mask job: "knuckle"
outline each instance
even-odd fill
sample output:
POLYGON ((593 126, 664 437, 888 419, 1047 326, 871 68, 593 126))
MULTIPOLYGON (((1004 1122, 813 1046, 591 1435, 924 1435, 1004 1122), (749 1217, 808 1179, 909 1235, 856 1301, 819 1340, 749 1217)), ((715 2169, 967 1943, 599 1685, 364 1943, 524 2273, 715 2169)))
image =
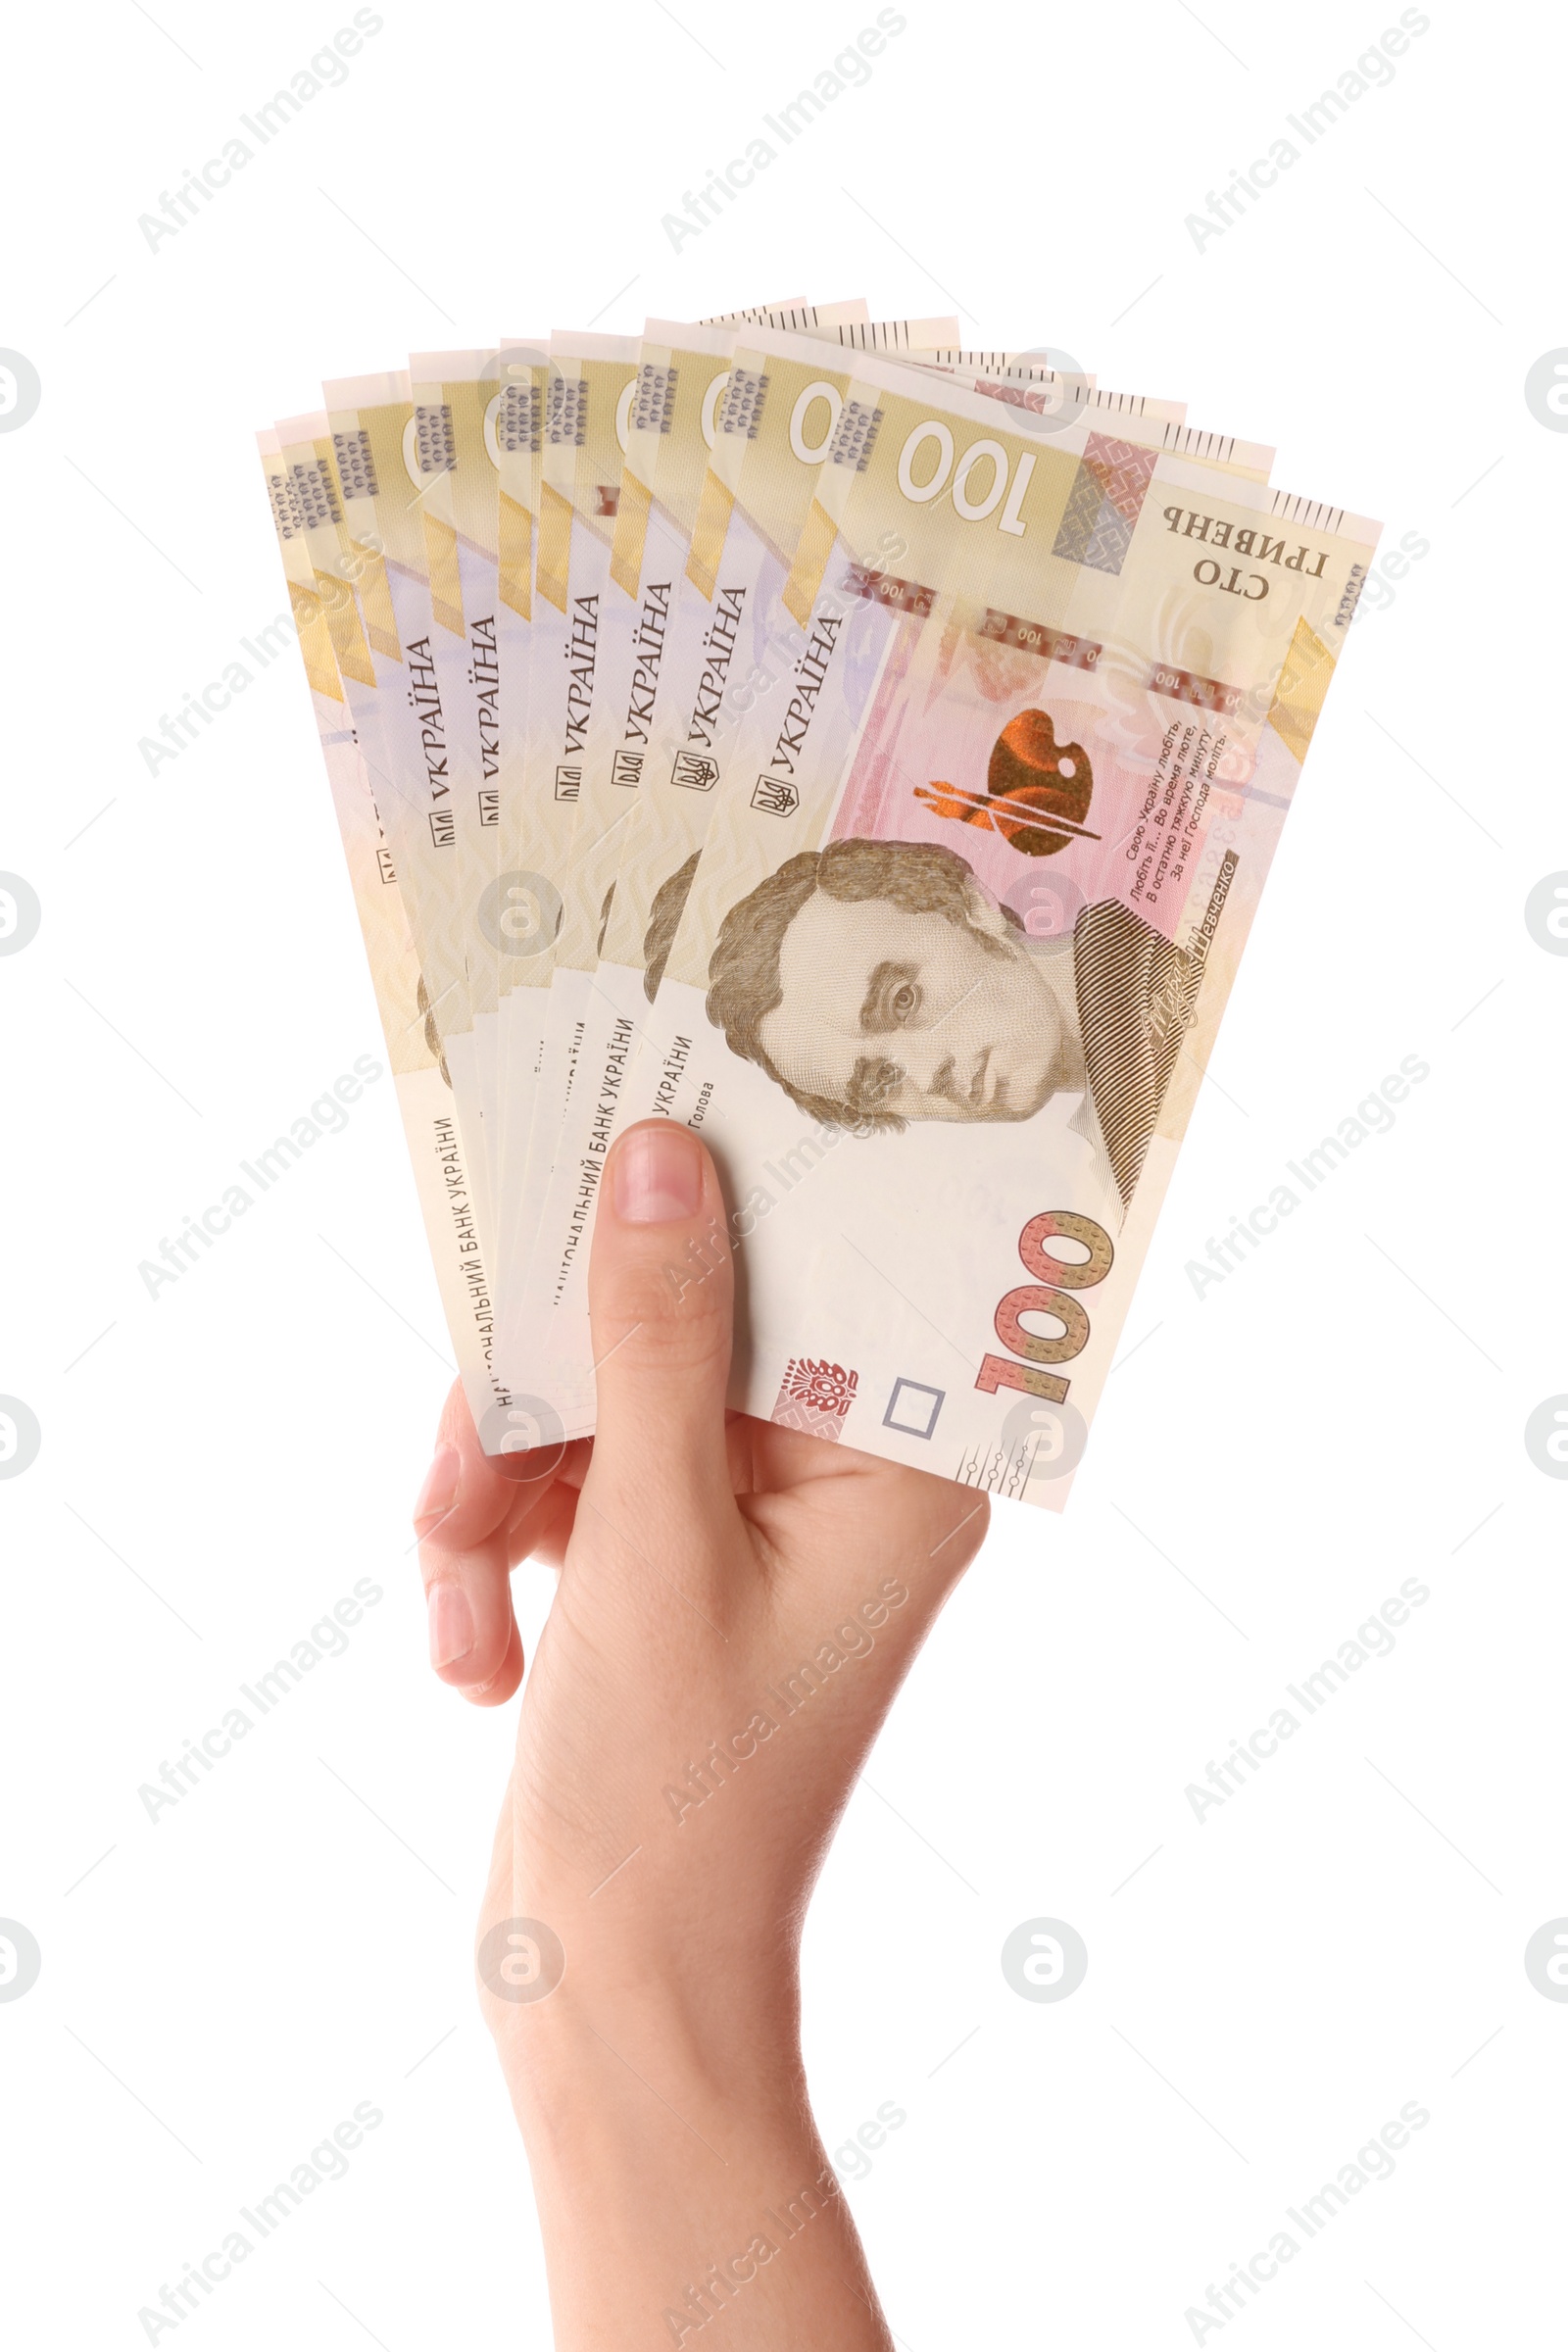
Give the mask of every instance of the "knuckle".
POLYGON ((594 1303, 598 1343, 595 1353, 602 1367, 705 1370, 726 1357, 730 1344, 732 1294, 728 1246, 704 1236, 677 1252, 647 1253, 617 1268, 612 1279, 599 1287, 594 1303))
POLYGON ((643 1373, 700 1375, 726 1362, 730 1346, 729 1314, 717 1314, 706 1303, 672 1302, 653 1288, 644 1296, 617 1302, 617 1310, 603 1333, 597 1354, 600 1377, 643 1373))

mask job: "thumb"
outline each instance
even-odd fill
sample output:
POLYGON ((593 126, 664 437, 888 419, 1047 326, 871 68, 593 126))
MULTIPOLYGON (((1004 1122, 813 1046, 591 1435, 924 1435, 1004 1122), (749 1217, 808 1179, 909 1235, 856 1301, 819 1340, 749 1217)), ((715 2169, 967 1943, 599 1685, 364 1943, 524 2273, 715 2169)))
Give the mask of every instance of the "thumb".
POLYGON ((725 1442, 725 1398, 731 1352, 733 1273, 724 1203, 712 1158, 696 1135, 678 1122, 663 1118, 642 1122, 618 1139, 608 1158, 600 1188, 589 1274, 589 1298, 597 1391, 597 1421, 591 1481, 602 1501, 644 1516, 666 1500, 687 1512, 732 1501, 725 1442))

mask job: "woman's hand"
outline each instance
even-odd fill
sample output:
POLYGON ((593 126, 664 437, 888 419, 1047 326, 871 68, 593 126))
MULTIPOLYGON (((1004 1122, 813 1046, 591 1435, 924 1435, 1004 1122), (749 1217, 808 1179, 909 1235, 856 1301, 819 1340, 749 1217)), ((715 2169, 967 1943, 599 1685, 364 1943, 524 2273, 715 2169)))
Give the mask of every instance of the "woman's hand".
POLYGON ((619 1140, 603 1176, 590 1277, 599 1434, 547 1457, 485 1458, 456 1391, 417 1513, 435 1669, 479 1704, 509 1698, 523 1673, 508 1572, 529 1553, 563 1570, 526 1689, 480 1926, 482 1994, 534 2167, 561 2347, 691 2343, 722 2312, 726 2345, 886 2345, 856 2237, 808 2109, 798 2044, 798 1947, 806 1902, 836 1823, 901 1680, 987 1527, 983 1495, 725 1409, 734 1280, 723 1202, 711 1158, 688 1129, 655 1120, 619 1140))

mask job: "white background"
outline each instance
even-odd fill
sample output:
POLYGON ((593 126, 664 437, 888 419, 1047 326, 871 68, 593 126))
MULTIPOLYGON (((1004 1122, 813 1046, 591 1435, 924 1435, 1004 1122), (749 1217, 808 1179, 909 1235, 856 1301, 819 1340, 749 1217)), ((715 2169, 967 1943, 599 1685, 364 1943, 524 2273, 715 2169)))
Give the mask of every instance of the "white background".
MULTIPOLYGON (((0 964, 6 1228, 0 1387, 38 1415, 39 1457, 1 1489, 3 1915, 37 1936, 43 1972, 0 2016, 0 2180, 15 2341, 111 2350, 147 2340, 136 2315, 363 2100, 385 2116, 353 2158, 177 2330, 191 2347, 549 2344, 526 2169, 470 1990, 470 1934, 514 1716, 471 1713, 429 1677, 407 1516, 450 1374, 388 1082, 175 1285, 149 1298, 136 1267, 379 1038, 293 649, 155 777, 137 745, 283 607, 251 430, 316 404, 318 379, 494 335, 864 291, 876 317, 960 309, 973 342, 1064 345, 1108 385, 1187 398, 1191 421, 1278 444, 1277 481, 1417 533, 1431 550, 1355 627, 1255 931, 1089 1454, 1064 1521, 1003 1505, 857 1793, 809 1922, 807 1969, 810 2079, 830 2148, 889 2100, 907 2115, 850 2193, 901 2343, 1177 2347, 1196 2340, 1185 2315, 1410 2100, 1431 2122, 1210 2343, 1467 2352, 1559 2328, 1567 2012, 1526 1980, 1526 1938, 1568 1908, 1561 1731, 1565 1487, 1526 1456, 1526 1416, 1568 1385, 1560 1218, 1564 961, 1531 941, 1524 897, 1568 860, 1559 709, 1567 442, 1526 407, 1526 370, 1567 339, 1559 219, 1561 19, 1514 6, 1449 7, 1246 217, 1199 250, 1184 221, 1399 18, 1395 6, 1124 0, 1114 9, 908 5, 906 30, 719 222, 673 250, 661 220, 874 19, 870 4, 435 12, 391 4, 351 69, 154 252, 136 222, 351 20, 329 0, 249 11, 104 0, 12 24, 1 339, 40 371, 37 415, 0 441, 7 669, 0 858, 42 901, 39 936, 0 964), (150 1822, 136 1791, 364 1577, 383 1591, 350 1640, 178 1805, 150 1822), (1430 1078, 1242 1269, 1197 1298, 1187 1264, 1409 1054, 1430 1078), (1200 1821, 1184 1791, 1410 1576, 1431 1597, 1254 1778, 1200 1821), (1065 1918, 1088 1942, 1088 1980, 1059 2005, 1020 2000, 1000 1972, 1004 1936, 1034 1916, 1065 1918)), ((530 1647, 548 1580, 516 1579, 530 1647)))

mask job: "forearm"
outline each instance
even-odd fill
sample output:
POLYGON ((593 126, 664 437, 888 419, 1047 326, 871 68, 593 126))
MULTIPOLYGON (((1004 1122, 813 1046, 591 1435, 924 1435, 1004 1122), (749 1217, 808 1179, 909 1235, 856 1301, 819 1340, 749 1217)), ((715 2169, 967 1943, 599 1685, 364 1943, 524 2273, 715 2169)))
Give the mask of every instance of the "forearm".
MULTIPOLYGON (((800 2052, 797 1953, 809 1888, 889 1704, 985 1526, 986 1499, 772 1423, 726 1423, 732 1280, 723 1191, 705 1146, 676 1120, 651 1120, 615 1142, 600 1182, 590 1279, 598 1424, 580 1489, 565 1488, 570 1528, 557 1594, 524 1690, 515 1762, 498 1825, 476 1956, 482 1998, 529 2154, 545 2245, 559 2352, 655 2352, 701 2342, 736 2352, 893 2352, 854 2226, 809 2112, 800 2052)), ((439 1476, 424 1500, 431 1584, 460 1583, 489 1630, 478 1646, 454 1658, 437 1609, 435 1648, 482 1700, 514 1687, 522 1662, 506 1578, 535 1524, 484 1454, 466 1409, 451 1422, 463 1465, 456 1497, 439 1476)))
POLYGON ((636 2013, 594 2020, 559 2013, 546 2035, 527 2034, 507 2068, 530 2161, 549 2268, 557 2352, 631 2352, 707 2341, 710 2327, 728 2351, 887 2352, 892 2340, 879 2313, 858 2238, 810 2115, 790 2026, 780 2027, 780 2047, 758 2047, 758 2034, 719 2031, 697 2047, 688 2022, 640 2002, 636 2013))

